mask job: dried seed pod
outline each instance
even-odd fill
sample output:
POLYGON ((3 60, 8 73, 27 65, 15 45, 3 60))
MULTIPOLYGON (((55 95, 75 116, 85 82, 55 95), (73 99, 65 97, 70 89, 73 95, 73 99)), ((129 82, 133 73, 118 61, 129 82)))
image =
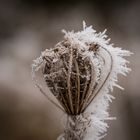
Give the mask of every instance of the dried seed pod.
POLYGON ((98 44, 86 44, 89 42, 85 42, 85 47, 83 52, 81 46, 80 48, 80 44, 71 44, 70 40, 69 39, 65 39, 64 41, 57 44, 54 49, 51 49, 51 54, 50 56, 50 51, 45 51, 43 55, 43 59, 46 63, 43 71, 44 77, 47 84, 53 94, 59 101, 67 113, 71 115, 77 115, 83 112, 89 104, 94 98, 98 93, 100 89, 106 80, 112 68, 112 60, 109 52, 98 44), (106 65, 109 65, 108 71, 103 69, 106 69, 106 65), (105 58, 101 55, 104 54, 105 58), (105 73, 105 71, 107 71, 106 74, 105 73), (104 74, 105 76, 101 76, 104 74))
POLYGON ((60 104, 61 105, 56 105, 66 112, 70 116, 71 122, 68 118, 68 124, 67 129, 61 139, 76 140, 89 139, 85 135, 89 128, 93 127, 94 133, 93 140, 98 140, 100 135, 105 132, 107 128, 107 124, 104 122, 106 119, 110 119, 109 115, 107 111, 108 105, 112 98, 112 97, 109 93, 108 95, 109 89, 112 90, 114 85, 121 88, 117 83, 117 75, 122 74, 124 75, 131 70, 126 66, 127 62, 122 56, 128 56, 131 54, 129 51, 123 50, 120 48, 115 48, 109 43, 110 39, 106 39, 107 37, 105 33, 106 29, 103 33, 96 33, 96 31, 92 29, 92 26, 86 27, 84 22, 84 27, 83 31, 74 33, 75 32, 70 32, 62 31, 65 33, 64 40, 58 43, 54 48, 50 49, 46 49, 38 59, 36 59, 33 65, 33 74, 41 68, 43 71, 43 76, 46 83, 52 94, 56 97, 60 104), (91 106, 92 110, 86 108, 90 108, 89 105, 91 106), (98 122, 97 127, 95 122, 98 122))

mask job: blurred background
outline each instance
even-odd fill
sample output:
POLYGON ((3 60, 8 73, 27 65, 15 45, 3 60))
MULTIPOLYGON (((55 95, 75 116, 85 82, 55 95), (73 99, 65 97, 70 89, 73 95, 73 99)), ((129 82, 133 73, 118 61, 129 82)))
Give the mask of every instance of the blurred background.
POLYGON ((113 94, 116 98, 109 109, 112 116, 117 116, 117 120, 109 122, 110 126, 108 134, 103 140, 139 140, 140 138, 140 80, 140 15, 140 1, 138 0, 80 0, 0 0, 0 140, 55 140, 59 134, 63 131, 63 124, 62 120, 66 116, 61 112, 42 95, 34 85, 31 79, 31 68, 32 60, 39 56, 41 51, 53 47, 58 42, 62 40, 63 36, 60 29, 73 30, 77 31, 82 29, 82 21, 85 20, 88 25, 92 25, 98 31, 102 31, 106 28, 108 29, 107 33, 111 38, 113 43, 117 46, 131 51, 135 54, 129 58, 132 71, 127 77, 120 77, 120 83, 125 89, 125 91, 121 91, 115 88, 113 94))

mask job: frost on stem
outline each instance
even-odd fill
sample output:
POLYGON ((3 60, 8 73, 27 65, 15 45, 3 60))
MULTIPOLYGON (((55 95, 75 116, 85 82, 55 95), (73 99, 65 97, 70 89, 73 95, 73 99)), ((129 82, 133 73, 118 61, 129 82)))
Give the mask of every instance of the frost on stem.
MULTIPOLYGON (((127 66, 128 61, 124 59, 124 56, 129 56, 131 53, 128 51, 113 47, 113 44, 109 44, 110 39, 107 39, 106 31, 98 33, 91 27, 93 26, 86 27, 85 21, 83 24, 83 30, 78 32, 67 32, 63 30, 64 34, 64 40, 58 43, 55 47, 51 49, 47 49, 42 53, 40 57, 35 60, 32 66, 33 78, 35 79, 35 73, 40 69, 42 69, 42 73, 45 81, 48 87, 59 102, 59 105, 55 103, 50 99, 55 105, 65 112, 68 116, 64 133, 57 138, 60 140, 99 140, 103 138, 105 132, 107 132, 108 124, 107 126, 106 120, 114 119, 109 116, 108 110, 109 106, 109 102, 111 102, 114 97, 108 93, 113 90, 114 85, 115 86, 122 89, 117 82, 118 80, 117 75, 120 74, 125 75, 131 70, 127 66)), ((44 93, 36 79, 35 81, 37 85, 44 94, 44 93)))

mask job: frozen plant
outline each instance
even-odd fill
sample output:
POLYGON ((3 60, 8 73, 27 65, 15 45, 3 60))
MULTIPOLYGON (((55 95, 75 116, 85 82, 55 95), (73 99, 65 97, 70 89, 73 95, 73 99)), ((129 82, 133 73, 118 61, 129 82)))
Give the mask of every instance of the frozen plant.
POLYGON ((123 88, 117 84, 118 78, 117 79, 118 74, 126 75, 130 70, 127 66, 128 61, 124 59, 124 56, 128 56, 131 54, 129 51, 116 47, 109 43, 110 39, 107 39, 106 30, 102 32, 97 33, 91 26, 87 27, 84 21, 83 23, 83 30, 78 32, 70 31, 72 32, 67 32, 63 29, 64 36, 64 40, 58 43, 54 48, 48 49, 41 53, 41 56, 35 60, 32 66, 32 70, 33 78, 37 86, 45 96, 59 108, 67 114, 67 121, 66 121, 64 133, 59 136, 57 140, 98 140, 102 139, 107 131, 108 125, 106 121, 114 118, 110 117, 108 112, 109 104, 114 97, 108 92, 113 91, 114 86, 123 89, 123 88), (51 92, 58 100, 59 104, 55 103, 53 100, 48 97, 39 84, 36 79, 36 72, 41 68, 43 78, 51 92))

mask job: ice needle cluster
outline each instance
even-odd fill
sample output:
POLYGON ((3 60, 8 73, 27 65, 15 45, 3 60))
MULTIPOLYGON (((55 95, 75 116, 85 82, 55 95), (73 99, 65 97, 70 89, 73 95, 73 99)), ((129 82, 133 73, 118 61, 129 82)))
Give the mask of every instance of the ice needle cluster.
POLYGON ((98 140, 102 139, 107 131, 108 125, 106 121, 114 118, 110 117, 108 112, 109 104, 114 97, 108 92, 113 91, 113 87, 115 86, 122 89, 117 83, 118 79, 118 74, 126 75, 130 70, 127 66, 128 61, 123 57, 131 54, 129 51, 116 47, 109 43, 110 39, 108 39, 106 34, 106 30, 102 32, 97 33, 91 26, 87 27, 84 21, 83 24, 83 30, 78 32, 70 31, 72 32, 67 32, 63 29, 64 37, 63 41, 59 42, 54 48, 48 49, 41 53, 41 56, 35 60, 32 66, 33 78, 37 86, 41 91, 44 94, 48 97, 43 90, 35 78, 36 72, 40 69, 42 69, 42 75, 45 82, 48 87, 52 93, 58 100, 59 104, 56 104, 53 100, 49 99, 53 103, 67 114, 67 120, 65 128, 64 133, 57 138, 60 140, 98 140))

